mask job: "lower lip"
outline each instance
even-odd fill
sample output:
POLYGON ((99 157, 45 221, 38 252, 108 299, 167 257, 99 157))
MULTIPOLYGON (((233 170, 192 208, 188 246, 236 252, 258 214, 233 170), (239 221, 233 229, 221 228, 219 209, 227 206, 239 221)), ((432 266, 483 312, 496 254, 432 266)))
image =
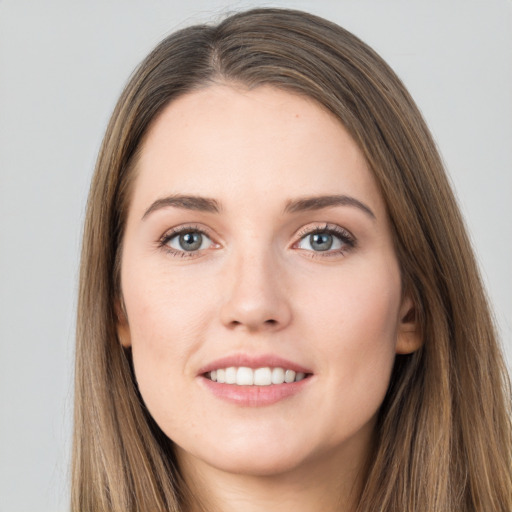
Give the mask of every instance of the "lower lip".
POLYGON ((265 386, 240 386, 215 382, 205 377, 200 377, 207 389, 217 397, 226 401, 240 406, 253 407, 258 407, 271 405, 300 393, 310 382, 312 376, 308 376, 300 381, 291 383, 280 384, 265 386))

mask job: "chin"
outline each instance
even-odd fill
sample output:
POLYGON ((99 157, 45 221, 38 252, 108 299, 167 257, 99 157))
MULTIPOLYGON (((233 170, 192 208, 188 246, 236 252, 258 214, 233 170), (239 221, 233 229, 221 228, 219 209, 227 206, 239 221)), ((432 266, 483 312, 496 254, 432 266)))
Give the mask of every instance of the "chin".
POLYGON ((184 462, 192 458, 210 467, 224 472, 241 475, 264 477, 276 476, 291 472, 299 468, 312 454, 305 453, 303 444, 296 447, 277 442, 256 442, 252 441, 240 442, 216 443, 214 447, 210 446, 206 447, 202 450, 187 451, 181 447, 177 447, 178 459, 184 462))

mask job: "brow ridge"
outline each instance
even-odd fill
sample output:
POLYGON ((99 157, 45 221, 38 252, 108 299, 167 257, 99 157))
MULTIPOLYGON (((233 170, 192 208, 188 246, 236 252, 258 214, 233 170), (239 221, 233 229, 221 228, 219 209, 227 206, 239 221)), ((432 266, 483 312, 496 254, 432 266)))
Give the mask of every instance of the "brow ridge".
POLYGON ((151 204, 142 217, 143 220, 148 217, 151 213, 162 208, 171 207, 213 213, 220 213, 220 204, 214 199, 200 196, 176 194, 158 199, 151 204))
MULTIPOLYGON (((335 206, 351 206, 359 209, 373 219, 376 218, 372 210, 364 203, 353 197, 345 195, 324 195, 318 196, 304 197, 288 201, 284 209, 284 213, 294 213, 305 211, 317 210, 335 206)), ((142 219, 144 219, 153 212, 161 208, 172 207, 206 212, 211 213, 218 213, 222 210, 219 204, 215 199, 200 196, 177 194, 161 198, 153 202, 143 215, 142 219)))
POLYGON ((284 210, 285 213, 294 213, 302 211, 318 210, 329 207, 338 206, 348 206, 358 208, 374 220, 376 219, 374 212, 365 204, 352 196, 342 195, 325 195, 323 196, 313 196, 300 198, 288 201, 284 210))

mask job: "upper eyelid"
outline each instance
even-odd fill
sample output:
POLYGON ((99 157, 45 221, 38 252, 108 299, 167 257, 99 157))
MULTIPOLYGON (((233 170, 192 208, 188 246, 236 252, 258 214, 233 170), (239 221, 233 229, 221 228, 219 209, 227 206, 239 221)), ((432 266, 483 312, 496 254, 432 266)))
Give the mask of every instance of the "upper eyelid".
POLYGON ((341 235, 345 235, 349 237, 355 241, 355 236, 347 229, 340 226, 336 224, 330 223, 324 222, 326 223, 315 223, 314 226, 308 225, 301 228, 296 233, 296 237, 300 239, 311 234, 321 232, 329 232, 341 235))
POLYGON ((157 242, 157 247, 160 249, 164 249, 167 253, 171 253, 173 256, 194 257, 199 257, 203 251, 208 249, 188 251, 171 247, 170 242, 172 239, 183 233, 192 232, 197 232, 209 239, 212 245, 218 246, 219 245, 214 239, 209 232, 211 230, 195 225, 188 225, 180 225, 167 229, 157 242))
POLYGON ((168 229, 164 232, 160 238, 162 241, 170 238, 181 233, 188 232, 197 232, 207 236, 207 237, 212 238, 212 231, 208 228, 204 226, 200 226, 195 224, 191 224, 189 225, 185 224, 183 225, 179 225, 168 229))
POLYGON ((356 248, 358 244, 356 237, 347 229, 337 224, 325 222, 321 224, 317 223, 313 226, 305 226, 295 235, 295 240, 290 247, 294 249, 300 249, 317 257, 326 257, 330 255, 335 255, 356 248), (320 252, 304 249, 298 247, 303 240, 315 233, 328 233, 338 238, 343 245, 343 249, 328 250, 324 252, 320 252))
MULTIPOLYGON (((297 230, 293 236, 294 241, 292 242, 292 246, 305 237, 312 234, 320 232, 328 232, 349 238, 355 243, 357 238, 347 229, 335 223, 323 222, 313 222, 306 225, 297 230)), ((219 243, 218 241, 222 237, 217 236, 212 229, 204 225, 193 223, 195 224, 184 224, 172 227, 166 230, 159 239, 162 244, 174 236, 178 235, 181 233, 191 231, 200 233, 208 237, 215 243, 219 243)))

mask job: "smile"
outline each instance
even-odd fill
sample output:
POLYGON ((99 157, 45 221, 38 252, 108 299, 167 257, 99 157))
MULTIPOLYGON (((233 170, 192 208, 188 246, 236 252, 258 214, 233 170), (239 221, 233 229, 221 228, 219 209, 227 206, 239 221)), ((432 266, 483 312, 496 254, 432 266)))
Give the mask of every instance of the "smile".
POLYGON ((214 382, 229 384, 240 386, 266 386, 284 384, 288 384, 301 381, 307 377, 306 373, 280 367, 263 367, 255 369, 243 366, 237 367, 230 367, 213 370, 205 374, 205 377, 214 382))

